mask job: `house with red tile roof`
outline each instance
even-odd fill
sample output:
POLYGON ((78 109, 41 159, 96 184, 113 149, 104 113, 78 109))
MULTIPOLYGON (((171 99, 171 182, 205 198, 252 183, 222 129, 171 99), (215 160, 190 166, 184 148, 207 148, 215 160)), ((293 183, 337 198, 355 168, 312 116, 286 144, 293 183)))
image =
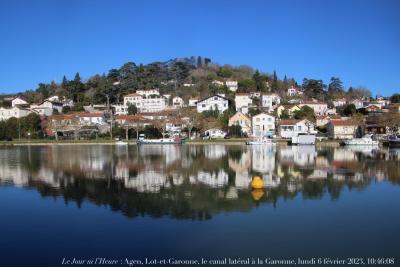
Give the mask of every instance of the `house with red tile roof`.
POLYGON ((351 139, 354 137, 356 130, 358 126, 356 123, 350 120, 330 120, 330 121, 327 125, 327 127, 328 137, 332 139, 351 139))

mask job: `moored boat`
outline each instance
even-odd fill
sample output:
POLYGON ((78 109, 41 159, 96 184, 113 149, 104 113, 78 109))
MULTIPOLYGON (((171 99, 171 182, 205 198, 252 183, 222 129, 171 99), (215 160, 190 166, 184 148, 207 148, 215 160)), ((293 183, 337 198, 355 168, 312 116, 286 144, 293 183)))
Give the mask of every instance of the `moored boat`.
POLYGON ((373 135, 366 135, 361 138, 355 138, 348 140, 344 141, 344 144, 347 145, 370 145, 368 146, 375 145, 379 145, 379 141, 375 139, 373 135))
POLYGON ((181 144, 183 143, 183 139, 179 138, 180 137, 168 138, 150 139, 146 139, 144 134, 140 134, 139 137, 138 141, 137 139, 137 144, 181 144))
POLYGON ((389 136, 388 140, 389 144, 389 147, 400 147, 400 135, 392 135, 394 136, 389 136))

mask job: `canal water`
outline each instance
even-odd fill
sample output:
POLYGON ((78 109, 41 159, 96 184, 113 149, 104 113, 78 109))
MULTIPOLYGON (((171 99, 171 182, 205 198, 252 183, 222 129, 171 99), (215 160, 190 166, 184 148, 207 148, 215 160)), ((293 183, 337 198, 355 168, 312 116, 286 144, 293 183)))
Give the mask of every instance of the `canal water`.
POLYGON ((0 266, 64 266, 68 263, 103 261, 103 266, 137 266, 147 263, 180 263, 173 261, 213 263, 236 260, 242 263, 258 261, 266 262, 276 260, 349 259, 360 258, 364 261, 373 259, 394 260, 396 265, 400 265, 400 150, 376 148, 317 148, 309 146, 248 146, 216 145, 162 145, 125 146, 99 145, 62 145, 7 147, 0 147, 0 266), (261 176, 265 188, 252 191, 250 184, 253 176, 261 176))

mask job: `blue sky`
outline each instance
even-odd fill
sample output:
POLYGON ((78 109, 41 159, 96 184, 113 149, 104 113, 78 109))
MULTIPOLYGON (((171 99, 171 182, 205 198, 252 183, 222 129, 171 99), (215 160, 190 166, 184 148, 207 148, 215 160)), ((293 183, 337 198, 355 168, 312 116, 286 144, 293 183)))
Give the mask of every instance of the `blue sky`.
POLYGON ((230 0, 143 1, 103 0, 62 0, 10 1, 0 0, 0 93, 16 92, 36 88, 39 82, 60 81, 64 73, 70 79, 78 71, 84 79, 96 73, 106 73, 109 69, 120 67, 124 62, 146 63, 178 57, 197 55, 210 57, 216 62, 237 65, 246 64, 265 72, 276 70, 281 78, 285 73, 301 83, 304 77, 322 79, 327 83, 332 75, 340 77, 346 86, 366 86, 375 94, 390 95, 400 90, 400 1, 394 0, 334 0, 316 1, 312 0, 252 1, 230 0))

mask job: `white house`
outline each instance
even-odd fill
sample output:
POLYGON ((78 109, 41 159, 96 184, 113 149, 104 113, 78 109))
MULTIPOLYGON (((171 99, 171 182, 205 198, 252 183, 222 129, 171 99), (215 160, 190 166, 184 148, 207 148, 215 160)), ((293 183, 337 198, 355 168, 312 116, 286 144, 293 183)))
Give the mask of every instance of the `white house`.
POLYGON ((222 113, 224 111, 228 109, 229 105, 229 100, 226 98, 220 95, 215 95, 208 97, 198 101, 197 104, 197 111, 200 113, 206 111, 213 110, 217 110, 222 113))
POLYGON ((138 110, 139 113, 148 112, 158 112, 164 110, 166 106, 164 97, 156 97, 154 93, 148 96, 150 97, 145 98, 140 94, 136 93, 132 93, 125 96, 124 97, 124 104, 126 112, 125 114, 127 114, 127 108, 132 104, 136 106, 138 110))
POLYGON ((287 89, 287 94, 290 98, 291 97, 299 95, 302 95, 303 93, 303 92, 296 88, 294 88, 293 86, 287 89))
POLYGON ((21 97, 19 96, 15 97, 11 102, 11 106, 14 107, 18 106, 19 105, 28 105, 29 103, 21 97))
POLYGON ((196 107, 198 100, 199 102, 199 97, 193 97, 189 99, 188 106, 191 107, 196 107))
POLYGON ((345 98, 339 98, 341 99, 336 99, 332 101, 334 107, 340 107, 346 105, 347 102, 345 98))
POLYGON ((59 102, 55 102, 47 100, 46 100, 39 104, 32 104, 30 105, 30 109, 34 110, 41 115, 45 115, 48 116, 52 115, 54 110, 56 110, 60 113, 62 113, 63 105, 63 104, 59 102))
POLYGON ((252 99, 248 93, 236 93, 235 96, 235 103, 236 111, 239 111, 243 113, 243 114, 247 114, 250 106, 251 106, 253 102, 252 99))
POLYGON ((224 84, 225 83, 217 80, 215 80, 211 82, 213 83, 211 84, 218 86, 223 86, 224 84))
POLYGON ((210 139, 217 138, 223 138, 225 137, 227 133, 224 131, 220 129, 214 128, 212 129, 210 129, 205 131, 205 135, 209 137, 210 139))
POLYGON ((26 116, 30 113, 31 113, 31 111, 27 109, 18 107, 19 106, 13 106, 15 107, 7 108, 0 107, 0 120, 7 120, 12 117, 19 118, 26 116))
POLYGON ((280 103, 280 98, 278 95, 274 94, 263 94, 261 98, 262 106, 262 107, 267 108, 269 112, 272 112, 280 103))
POLYGON ((41 116, 51 116, 53 113, 53 109, 46 106, 37 106, 35 107, 31 107, 30 110, 36 113, 41 116))
POLYGON ((320 116, 325 115, 325 114, 328 109, 327 103, 314 101, 306 101, 300 104, 299 103, 299 107, 308 106, 314 110, 314 114, 317 116, 320 116))
POLYGON ((250 134, 251 130, 251 119, 239 111, 229 119, 228 126, 238 125, 242 127, 241 128, 242 132, 247 134, 248 135, 250 134))
POLYGON ((225 82, 226 87, 227 86, 229 90, 234 92, 237 91, 238 87, 238 81, 229 80, 225 82))
POLYGON ((281 120, 279 124, 279 132, 281 137, 284 138, 289 138, 296 137, 300 134, 312 133, 316 134, 314 123, 311 122, 305 119, 301 120, 296 120, 290 119, 292 120, 281 120))
POLYGON ((159 90, 160 89, 150 89, 146 90, 137 90, 136 93, 141 95, 147 98, 150 96, 155 95, 160 95, 159 90))
POLYGON ((77 115, 79 119, 79 123, 82 125, 86 125, 90 126, 97 125, 102 125, 106 123, 106 120, 104 116, 104 113, 81 113, 77 115))
POLYGON ((275 133, 275 117, 271 115, 265 113, 261 113, 252 117, 252 132, 253 136, 258 137, 264 137, 268 136, 272 137, 275 133))
POLYGON ((46 100, 51 102, 55 102, 62 103, 63 107, 67 106, 72 107, 74 106, 73 100, 69 99, 68 99, 64 96, 65 97, 60 97, 56 95, 52 95, 54 96, 51 96, 45 99, 46 100))
POLYGON ((178 96, 177 96, 173 98, 172 101, 172 106, 175 108, 180 108, 184 106, 184 102, 182 98, 178 96))

